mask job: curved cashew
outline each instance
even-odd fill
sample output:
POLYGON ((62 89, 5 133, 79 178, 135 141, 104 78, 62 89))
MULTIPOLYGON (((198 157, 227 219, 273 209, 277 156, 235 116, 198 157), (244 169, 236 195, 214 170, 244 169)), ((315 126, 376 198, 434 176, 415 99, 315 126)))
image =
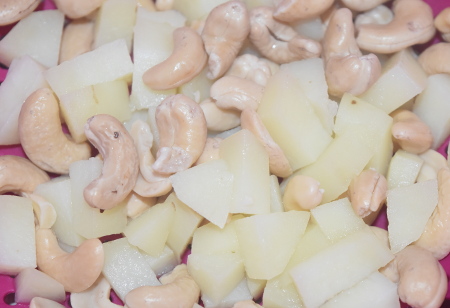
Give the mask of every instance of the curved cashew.
POLYGON ((207 75, 208 79, 215 79, 222 76, 230 67, 243 45, 250 31, 249 13, 244 2, 235 0, 229 1, 217 6, 211 11, 206 19, 204 27, 201 36, 205 46, 206 51, 209 56, 208 64, 209 68, 207 75))
POLYGON ((255 303, 255 302, 251 300, 247 300, 245 301, 241 301, 234 304, 232 308, 263 308, 263 307, 255 303))
POLYGON ((74 292, 70 294, 70 302, 72 308, 118 308, 124 306, 117 305, 111 302, 110 297, 111 284, 101 275, 94 284, 83 292, 75 293, 74 292))
POLYGON ((28 15, 34 11, 40 3, 42 1, 38 0, 4 0, 1 5, 2 7, 0 11, 0 26, 8 25, 16 22, 20 20, 28 15))
POLYGON ((176 88, 181 85, 191 80, 202 71, 207 61, 208 56, 204 48, 202 39, 196 31, 188 27, 182 27, 174 30, 173 34, 174 46, 172 54, 164 61, 152 67, 145 72, 142 77, 145 84, 152 89, 157 90, 164 90, 176 88))
POLYGON ((310 19, 319 16, 330 8, 333 4, 335 0, 281 0, 278 4, 274 13, 274 17, 278 20, 285 22, 294 22, 294 21, 310 19))
POLYGON ((56 7, 65 14, 68 18, 73 19, 77 19, 88 15, 93 12, 101 6, 105 0, 79 0, 75 1, 71 0, 54 0, 56 7))
POLYGON ((440 153, 433 149, 429 149, 423 153, 418 156, 424 161, 424 162, 420 170, 416 180, 418 182, 426 181, 432 179, 437 179, 437 176, 440 169, 448 167, 447 159, 440 153))
POLYGON ((374 212, 377 212, 385 201, 387 192, 387 180, 383 175, 372 169, 368 169, 363 171, 350 182, 349 189, 349 193, 348 195, 355 212, 358 216, 362 218, 367 216, 374 212))
POLYGON ((294 175, 288 182, 283 195, 283 202, 285 211, 294 210, 309 210, 314 208, 321 203, 324 190, 319 188, 320 187, 320 183, 312 177, 301 175, 294 175))
POLYGON ((219 137, 214 137, 216 138, 207 138, 206 143, 204 149, 202 153, 195 163, 194 165, 198 165, 212 160, 219 159, 219 152, 220 144, 223 139, 219 137))
POLYGON ((407 110, 398 110, 392 115, 393 119, 393 124, 391 130, 394 143, 404 150, 416 154, 420 154, 431 148, 433 141, 433 136, 430 127, 411 111, 407 110))
POLYGON ((94 22, 86 19, 78 19, 72 21, 66 25, 62 34, 60 51, 59 58, 60 63, 74 58, 79 55, 87 52, 91 50, 92 43, 94 39, 94 22))
POLYGON ((32 200, 32 204, 34 213, 38 223, 37 225, 39 228, 43 228, 50 229, 54 224, 56 220, 57 216, 54 206, 42 197, 33 193, 24 193, 24 196, 32 200))
POLYGON ((59 246, 56 237, 51 229, 42 229, 40 228, 36 230, 36 254, 38 269, 50 276, 62 284, 67 292, 81 292, 89 288, 97 279, 101 273, 104 262, 104 253, 102 244, 99 239, 88 239, 78 246, 75 251, 69 254, 62 250, 59 246))
POLYGON ((269 156, 269 168, 271 173, 279 177, 285 178, 292 174, 293 171, 283 151, 279 146, 272 138, 263 123, 257 112, 251 109, 247 108, 242 111, 241 116, 241 125, 242 129, 247 129, 253 133, 256 137, 262 144, 266 150, 269 156))
POLYGON ((344 6, 354 11, 360 12, 367 11, 368 11, 384 3, 390 1, 388 0, 341 0, 344 6))
POLYGON ((12 155, 5 155, 0 157, 0 194, 4 194, 9 192, 17 194, 32 193, 38 185, 46 182, 50 180, 49 174, 39 168, 26 158, 12 155))
POLYGON ((70 164, 76 161, 90 158, 91 152, 90 145, 86 142, 80 143, 76 143, 68 138, 62 131, 60 117, 59 104, 56 98, 50 89, 46 88, 42 88, 35 91, 27 98, 22 106, 19 116, 19 133, 21 144, 26 154, 30 160, 40 168, 49 172, 60 174, 68 174, 70 164))
POLYGON ((367 24, 359 26, 359 32, 356 41, 360 48, 371 52, 380 53, 394 53, 413 45, 427 42, 435 35, 435 28, 433 22, 433 14, 429 5, 425 2, 421 0, 395 0, 392 7, 394 18, 390 23, 385 25, 373 24, 367 24))
POLYGON ((262 86, 266 85, 268 80, 272 75, 272 74, 278 70, 279 65, 273 62, 263 58, 260 58, 254 55, 250 54, 244 54, 237 57, 226 74, 250 80, 262 86))
POLYGON ((125 199, 132 190, 136 182, 137 177, 139 173, 139 161, 137 152, 132 138, 121 122, 112 116, 104 114, 99 114, 88 119, 85 125, 85 133, 88 140, 96 147, 103 158, 104 162, 101 176, 90 183, 84 190, 84 199, 93 207, 106 210, 112 208, 125 199))
POLYGON ((450 74, 450 64, 448 60, 450 56, 450 43, 441 42, 436 44, 432 45, 427 48, 419 55, 418 60, 420 64, 424 70, 428 75, 438 74, 443 73, 450 74))
POLYGON ((363 24, 386 24, 390 23, 393 19, 394 15, 391 9, 384 5, 379 5, 374 8, 366 12, 358 14, 355 19, 354 24, 357 30, 363 24))
POLYGON ((373 54, 363 55, 357 45, 354 36, 354 29, 351 10, 345 8, 341 8, 336 11, 332 17, 327 28, 323 41, 323 54, 325 66, 325 74, 330 94, 337 97, 341 97, 345 92, 357 95, 364 93, 381 75, 381 64, 377 56, 373 54))
POLYGON ((147 286, 139 287, 131 291, 126 295, 125 300, 127 307, 132 308, 143 308, 147 307, 158 308, 171 308, 175 307, 182 308, 192 308, 194 304, 198 302, 200 295, 200 289, 188 272, 185 264, 180 264, 174 269, 170 275, 163 276, 160 279, 163 285, 159 286, 147 286))
POLYGON ((61 303, 55 302, 55 301, 40 297, 34 297, 31 301, 29 307, 30 308, 64 308, 66 307, 60 304, 61 303))
POLYGON ((436 28, 440 33, 443 40, 447 42, 450 42, 450 7, 448 7, 444 9, 435 17, 434 24, 436 28))
POLYGON ((157 158, 152 168, 157 172, 164 174, 171 174, 189 168, 199 158, 203 151, 206 142, 207 134, 207 129, 206 120, 202 110, 198 104, 188 97, 182 94, 178 94, 167 97, 157 108, 156 113, 156 122, 160 136, 160 148, 157 154, 157 158))
POLYGON ((210 95, 218 107, 226 109, 233 109, 242 110, 250 108, 256 111, 263 96, 264 86, 259 85, 252 81, 238 77, 232 76, 224 76, 213 83, 210 89, 210 95))
POLYGON ((322 50, 320 43, 308 38, 299 35, 293 28, 286 24, 274 20, 273 15, 274 8, 261 6, 251 10, 250 17, 251 28, 249 38, 252 43, 261 53, 265 57, 279 64, 291 62, 307 58, 319 57, 322 50))
POLYGON ((239 110, 231 109, 225 109, 218 107, 214 101, 210 99, 207 99, 200 103, 200 106, 203 111, 208 129, 214 131, 220 132, 228 130, 236 127, 240 125, 240 114, 239 110))

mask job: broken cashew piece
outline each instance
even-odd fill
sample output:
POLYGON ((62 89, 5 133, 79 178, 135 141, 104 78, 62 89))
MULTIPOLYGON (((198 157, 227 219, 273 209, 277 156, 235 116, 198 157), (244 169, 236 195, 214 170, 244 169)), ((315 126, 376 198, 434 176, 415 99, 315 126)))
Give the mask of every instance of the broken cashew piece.
POLYGON ((279 65, 273 62, 263 58, 260 58, 254 55, 250 54, 244 54, 237 57, 230 68, 225 75, 234 76, 250 80, 262 86, 266 85, 269 78, 279 69, 279 65))
POLYGON ((40 228, 50 229, 54 224, 56 220, 57 216, 56 210, 53 205, 42 197, 36 194, 32 193, 24 193, 23 196, 29 198, 32 202, 33 210, 38 223, 37 226, 40 228))
POLYGON ((56 7, 67 17, 71 19, 76 19, 87 16, 93 12, 101 6, 105 0, 79 0, 73 1, 75 0, 54 0, 56 7))
POLYGON ((30 308, 65 308, 65 306, 64 306, 59 303, 52 300, 40 297, 34 297, 31 301, 29 307, 30 308))
POLYGON ((274 8, 261 6, 250 10, 250 21, 251 27, 249 39, 264 57, 279 64, 291 62, 308 58, 314 58, 319 57, 322 51, 321 44, 313 40, 300 35, 290 26, 275 20, 273 17, 274 8))
POLYGON ((207 137, 207 129, 206 120, 200 105, 188 97, 182 94, 168 96, 157 108, 156 113, 156 122, 160 136, 160 147, 158 151, 156 160, 152 167, 157 172, 163 174, 172 174, 189 168, 199 158, 203 151, 207 137))
POLYGON ((118 308, 124 306, 117 305, 111 302, 110 297, 111 284, 104 278, 104 276, 100 275, 96 282, 89 288, 82 292, 76 293, 70 293, 70 299, 71 307, 74 308, 118 308))
POLYGON ((274 13, 274 17, 278 20, 285 22, 293 22, 301 20, 311 19, 319 16, 323 13, 327 11, 333 4, 335 0, 280 0, 278 4, 274 13))
POLYGON ((174 30, 173 34, 174 46, 172 54, 164 61, 152 67, 145 72, 142 77, 145 84, 150 88, 156 90, 166 90, 175 88, 190 81, 202 71, 207 61, 208 57, 203 44, 203 40, 197 32, 189 27, 181 27, 174 30))
POLYGON ((64 29, 62 34, 60 51, 59 58, 59 63, 72 59, 81 54, 91 51, 94 38, 94 29, 95 25, 94 22, 87 19, 78 19, 72 21, 66 25, 64 29))
POLYGON ((112 116, 104 114, 98 114, 88 119, 85 125, 85 133, 88 140, 96 147, 103 158, 104 163, 101 176, 90 183, 84 190, 84 197, 87 203, 93 207, 105 210, 113 208, 126 198, 135 185, 137 177, 139 173, 139 161, 137 152, 132 138, 121 122, 112 116))
POLYGON ((219 137, 214 137, 216 138, 207 138, 206 143, 204 149, 202 153, 194 165, 198 165, 213 160, 218 159, 220 158, 219 153, 220 143, 221 143, 223 139, 219 137))
POLYGON ((1 4, 0 17, 0 26, 12 24, 22 19, 27 16, 34 11, 41 2, 40 0, 3 0, 1 4))
POLYGON ((182 308, 191 308, 198 302, 200 295, 200 288, 189 274, 185 264, 182 264, 175 267, 175 269, 168 275, 161 277, 160 281, 164 284, 160 286, 147 286, 139 287, 131 291, 126 295, 125 300, 126 306, 129 308, 171 308, 175 307, 182 308))
POLYGON ((155 197, 143 197, 136 193, 132 192, 129 196, 126 205, 127 217, 133 219, 137 217, 152 206, 156 204, 157 202, 157 198, 155 197))
POLYGON ((217 6, 211 11, 206 19, 201 36, 203 40, 206 51, 209 56, 208 64, 209 70, 206 75, 210 79, 216 79, 220 77, 229 69, 237 55, 241 49, 250 31, 250 25, 249 14, 245 3, 236 0, 234 1, 229 1, 217 6))
POLYGON ((314 208, 321 203, 324 190, 320 188, 320 183, 312 177, 301 175, 294 175, 288 182, 283 195, 283 202, 285 211, 294 210, 309 210, 314 208))
POLYGON ((273 139, 263 123, 257 112, 251 109, 247 108, 242 111, 241 116, 241 125, 242 129, 247 129, 252 132, 255 136, 261 143, 264 147, 269 157, 269 168, 271 173, 279 177, 285 178, 292 174, 293 171, 290 165, 288 160, 283 151, 279 146, 273 139))
POLYGON ((38 185, 46 182, 50 180, 49 175, 35 165, 29 160, 22 157, 11 155, 0 156, 0 194, 11 193, 20 195, 24 193, 32 193, 38 185))
POLYGON ((447 42, 450 42, 450 7, 448 7, 444 9, 435 17, 434 24, 436 28, 440 33, 443 40, 447 42))
POLYGON ((62 250, 59 246, 56 237, 51 229, 44 229, 40 228, 36 230, 36 254, 38 269, 50 276, 62 284, 66 292, 81 292, 89 288, 97 279, 101 273, 104 262, 104 253, 102 244, 99 239, 88 239, 78 246, 75 251, 69 254, 62 250))
POLYGON ((352 12, 346 8, 341 8, 334 13, 327 28, 323 41, 323 54, 325 66, 325 73, 330 95, 340 97, 345 93, 350 93, 354 95, 358 95, 363 93, 378 79, 381 74, 381 64, 377 56, 373 54, 362 55, 354 37, 354 27, 352 19, 352 12))
POLYGON ((450 74, 450 64, 448 60, 450 56, 450 43, 444 42, 440 42, 432 45, 427 48, 419 55, 418 60, 420 64, 424 70, 428 75, 441 74, 441 73, 450 74))
POLYGON ((209 98, 200 103, 200 107, 202 108, 205 118, 208 130, 219 132, 225 131, 236 127, 240 125, 240 111, 233 109, 226 109, 218 107, 216 103, 210 98, 209 98))
POLYGON ((363 0, 341 0, 342 4, 346 7, 354 11, 359 12, 363 12, 371 10, 378 6, 383 4, 384 3, 390 1, 388 0, 369 0, 371 1, 363 0))
POLYGON ((397 52, 413 45, 428 42, 435 34, 435 30, 432 10, 428 4, 421 0, 395 0, 392 6, 392 10, 394 14, 394 19, 388 24, 383 25, 375 24, 368 24, 360 25, 358 34, 356 40, 359 47, 367 51, 384 54, 397 52))
POLYGON ((70 165, 74 162, 79 160, 88 159, 91 155, 91 148, 88 142, 78 143, 71 140, 62 130, 61 125, 59 104, 55 96, 51 90, 47 88, 43 88, 35 91, 27 98, 22 106, 19 116, 19 133, 21 144, 28 158, 40 168, 49 172, 60 174, 68 174, 70 165))
POLYGON ((157 11, 164 11, 173 9, 174 4, 174 0, 155 0, 155 6, 157 11))

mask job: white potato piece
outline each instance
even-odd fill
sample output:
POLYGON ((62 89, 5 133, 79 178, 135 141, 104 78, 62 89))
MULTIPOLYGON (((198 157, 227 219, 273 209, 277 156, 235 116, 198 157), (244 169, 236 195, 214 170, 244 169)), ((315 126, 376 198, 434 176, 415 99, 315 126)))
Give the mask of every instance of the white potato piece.
POLYGON ((249 289, 247 285, 247 280, 245 277, 232 291, 221 300, 217 302, 215 302, 210 299, 205 295, 201 296, 202 301, 204 308, 224 308, 233 307, 234 304, 238 302, 248 300, 252 300, 252 296, 249 289))
POLYGON ((177 93, 183 94, 187 96, 198 103, 199 103, 210 97, 210 89, 215 80, 208 79, 206 75, 209 69, 207 64, 202 71, 191 80, 189 82, 185 83, 178 88, 177 93))
POLYGON ((261 279, 251 279, 253 278, 246 277, 246 283, 252 297, 255 301, 257 301, 262 298, 263 293, 267 282, 267 280, 261 279))
POLYGON ((188 21, 192 21, 206 18, 210 11, 217 6, 228 1, 229 0, 173 0, 174 9, 179 11, 186 17, 188 21))
POLYGON ((152 269, 155 273, 157 277, 166 274, 170 272, 179 264, 178 259, 174 252, 170 247, 166 245, 163 250, 160 254, 156 256, 152 256, 148 254, 143 251, 140 251, 145 259, 150 265, 152 269))
POLYGON ((279 182, 278 177, 274 175, 270 175, 270 212, 283 212, 284 208, 282 200, 282 196, 279 182))
POLYGON ((388 189, 393 189, 395 188, 408 186, 414 184, 423 165, 424 161, 419 155, 413 154, 403 150, 398 150, 394 155, 391 160, 386 178, 388 185, 388 189))
POLYGON ((295 285, 292 283, 288 285, 283 285, 279 277, 276 277, 268 281, 264 289, 263 296, 263 302, 265 308, 302 308, 304 307, 295 285))

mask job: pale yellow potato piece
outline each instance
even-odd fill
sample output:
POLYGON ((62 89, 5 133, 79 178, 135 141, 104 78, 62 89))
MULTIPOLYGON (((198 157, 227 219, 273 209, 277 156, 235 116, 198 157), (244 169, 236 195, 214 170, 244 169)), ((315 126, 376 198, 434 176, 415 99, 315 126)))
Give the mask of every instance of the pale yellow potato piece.
POLYGON ((181 12, 186 17, 188 21, 192 21, 206 18, 210 11, 217 6, 228 1, 229 0, 173 0, 174 7, 173 8, 181 12))
POLYGON ((169 246, 165 245, 163 251, 159 254, 155 256, 150 255, 141 250, 140 249, 140 253, 144 256, 145 260, 149 263, 152 269, 158 277, 162 275, 166 274, 172 271, 179 263, 177 256, 173 250, 169 246))
POLYGON ((288 285, 283 285, 278 276, 268 281, 264 289, 263 298, 264 307, 273 308, 302 308, 304 307, 295 285, 292 283, 288 285))
POLYGON ((392 189, 411 185, 415 183, 421 168, 423 165, 424 161, 419 155, 413 154, 403 150, 398 150, 394 155, 390 163, 386 179, 388 184, 388 189, 392 189))

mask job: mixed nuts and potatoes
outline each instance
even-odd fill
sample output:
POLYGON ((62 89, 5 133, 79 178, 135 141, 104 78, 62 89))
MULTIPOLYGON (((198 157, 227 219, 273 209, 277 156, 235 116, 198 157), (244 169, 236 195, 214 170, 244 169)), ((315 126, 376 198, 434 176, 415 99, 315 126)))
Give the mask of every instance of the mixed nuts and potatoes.
POLYGON ((201 307, 218 308, 360 308, 438 308, 445 302, 449 280, 441 261, 450 253, 450 165, 443 147, 450 134, 450 6, 434 14, 428 2, 419 0, 98 0, 3 0, 0 6, 0 29, 8 29, 0 42, 0 62, 8 71, 0 87, 0 277, 11 277, 15 285, 12 302, 35 308, 201 307), (384 217, 386 227, 375 223, 384 217), (22 150, 11 156, 13 147, 22 150))

